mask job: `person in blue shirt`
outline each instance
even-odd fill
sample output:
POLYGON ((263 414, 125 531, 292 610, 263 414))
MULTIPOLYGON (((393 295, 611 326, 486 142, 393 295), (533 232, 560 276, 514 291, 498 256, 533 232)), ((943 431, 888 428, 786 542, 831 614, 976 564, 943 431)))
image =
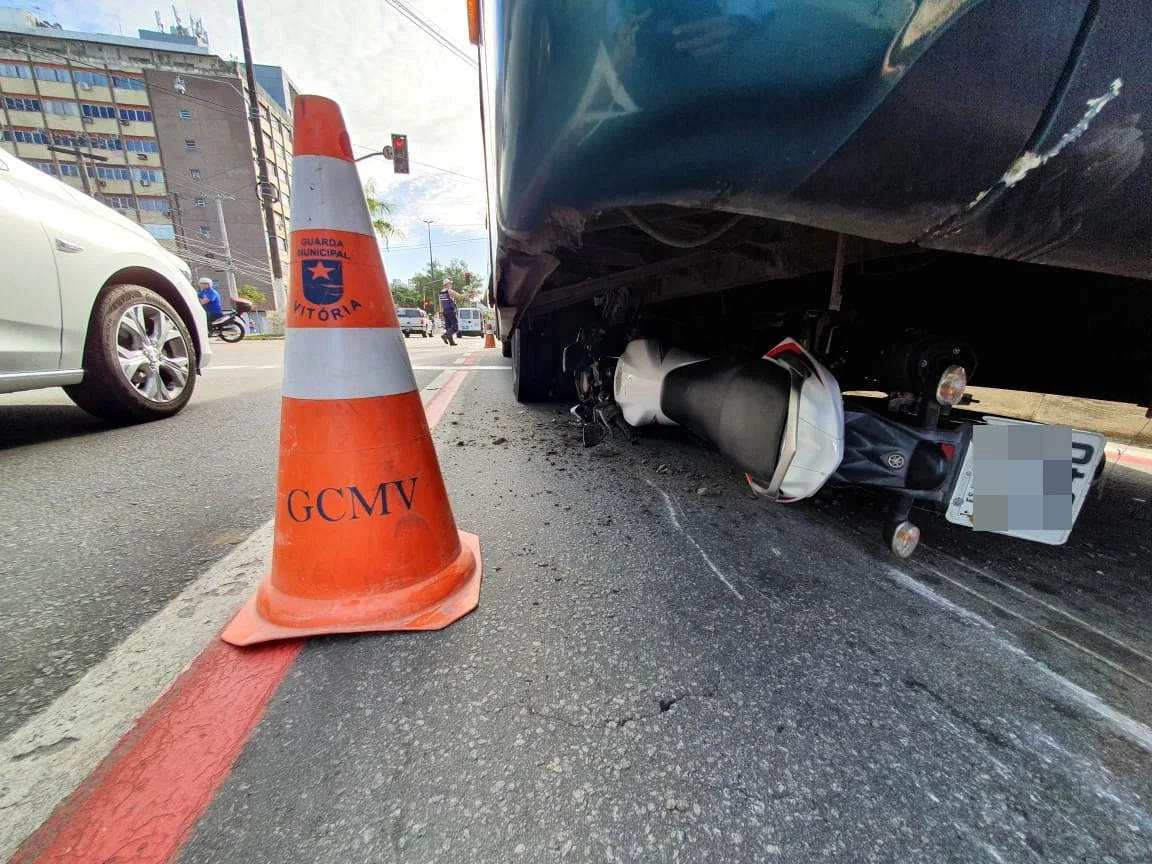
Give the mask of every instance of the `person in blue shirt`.
POLYGON ((198 298, 206 313, 209 325, 216 319, 221 317, 223 313, 220 296, 209 278, 202 276, 199 280, 198 298))

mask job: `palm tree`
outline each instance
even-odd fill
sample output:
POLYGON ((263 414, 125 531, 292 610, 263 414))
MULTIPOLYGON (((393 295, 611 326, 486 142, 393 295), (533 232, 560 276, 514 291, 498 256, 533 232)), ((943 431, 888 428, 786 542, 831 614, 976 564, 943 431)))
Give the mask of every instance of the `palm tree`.
POLYGON ((364 191, 372 225, 375 232, 380 238, 384 240, 386 249, 388 249, 390 239, 394 237, 402 239, 404 234, 398 230, 389 219, 393 212, 393 206, 380 197, 374 181, 370 180, 364 185, 364 191))

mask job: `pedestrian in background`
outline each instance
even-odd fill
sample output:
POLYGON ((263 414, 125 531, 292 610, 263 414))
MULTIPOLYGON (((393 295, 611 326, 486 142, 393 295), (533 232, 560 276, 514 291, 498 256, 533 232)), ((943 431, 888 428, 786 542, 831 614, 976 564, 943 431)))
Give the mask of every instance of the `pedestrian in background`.
POLYGON ((444 332, 441 337, 446 344, 453 346, 457 344, 454 340, 454 336, 458 333, 457 306, 455 301, 466 299, 452 288, 452 280, 446 276, 443 280, 440 295, 440 301, 441 309, 444 320, 444 332))

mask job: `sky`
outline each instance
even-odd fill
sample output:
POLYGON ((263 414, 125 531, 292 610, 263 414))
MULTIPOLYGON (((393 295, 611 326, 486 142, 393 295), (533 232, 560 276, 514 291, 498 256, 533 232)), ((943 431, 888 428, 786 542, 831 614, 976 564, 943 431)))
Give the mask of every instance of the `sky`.
MULTIPOLYGON (((406 279, 428 265, 428 236, 424 219, 432 219, 432 246, 437 261, 464 258, 475 275, 488 273, 482 145, 475 71, 384 2, 318 3, 313 0, 245 0, 254 63, 283 66, 301 93, 324 95, 339 101, 358 156, 389 142, 391 132, 407 134, 411 159, 424 164, 411 166, 411 175, 394 175, 391 163, 379 157, 358 164, 363 180, 374 179, 383 197, 395 207, 393 220, 404 236, 392 240, 384 258, 390 279, 406 279)), ((0 5, 30 9, 66 29, 136 36, 139 28, 156 30, 155 14, 158 10, 166 28, 174 22, 172 8, 155 0, 0 0, 0 5)), ((176 6, 185 25, 191 16, 202 18, 213 53, 228 59, 242 58, 235 0, 192 0, 192 5, 176 6)), ((456 45, 472 55, 476 49, 468 43, 465 0, 405 0, 406 4, 431 22, 456 45)))

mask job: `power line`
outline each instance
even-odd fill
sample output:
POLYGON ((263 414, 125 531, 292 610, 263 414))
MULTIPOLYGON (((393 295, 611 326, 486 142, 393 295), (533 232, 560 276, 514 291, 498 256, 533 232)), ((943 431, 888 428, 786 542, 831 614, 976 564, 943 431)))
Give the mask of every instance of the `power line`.
POLYGON ((478 69, 477 61, 453 42, 433 24, 399 0, 385 0, 388 4, 431 37, 456 57, 464 62, 474 69, 478 69))
MULTIPOLYGON (((490 241, 487 236, 482 238, 474 238, 436 242, 434 245, 437 248, 444 246, 464 245, 473 243, 486 242, 490 241)), ((417 245, 399 246, 392 246, 385 251, 391 252, 413 250, 417 249, 422 250, 427 250, 427 244, 415 244, 417 245)))
POLYGON ((409 159, 410 163, 414 164, 437 171, 453 175, 479 183, 485 183, 482 179, 447 169, 442 168, 413 160, 409 159))
MULTIPOLYGON (((482 179, 444 168, 410 159, 410 163, 436 171, 457 176, 477 182, 484 183, 482 179)), ((366 152, 379 153, 379 149, 359 144, 351 145, 366 152)), ((479 223, 469 223, 472 224, 481 224, 479 223)))

